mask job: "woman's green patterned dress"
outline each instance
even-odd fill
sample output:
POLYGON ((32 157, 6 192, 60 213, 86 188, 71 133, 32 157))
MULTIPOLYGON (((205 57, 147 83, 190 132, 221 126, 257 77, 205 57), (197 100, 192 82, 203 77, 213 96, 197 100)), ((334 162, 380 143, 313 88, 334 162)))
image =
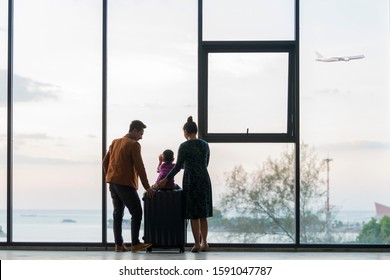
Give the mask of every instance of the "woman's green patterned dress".
POLYGON ((207 167, 209 162, 210 154, 208 143, 206 141, 199 139, 192 140, 188 140, 180 145, 177 158, 176 165, 167 176, 170 180, 184 167, 183 187, 185 206, 185 218, 190 219, 206 218, 212 216, 212 196, 211 183, 207 167))

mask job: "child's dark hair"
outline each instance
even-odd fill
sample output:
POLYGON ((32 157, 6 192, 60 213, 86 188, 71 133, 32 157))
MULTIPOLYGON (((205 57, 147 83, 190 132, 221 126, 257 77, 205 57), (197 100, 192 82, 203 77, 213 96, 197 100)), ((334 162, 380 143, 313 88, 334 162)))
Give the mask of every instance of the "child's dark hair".
POLYGON ((183 129, 184 130, 189 134, 193 134, 198 132, 198 128, 196 123, 193 120, 191 115, 189 118, 188 116, 187 122, 184 124, 183 129))
POLYGON ((172 150, 167 149, 167 151, 166 149, 163 153, 165 163, 166 162, 172 162, 174 158, 174 154, 172 150))

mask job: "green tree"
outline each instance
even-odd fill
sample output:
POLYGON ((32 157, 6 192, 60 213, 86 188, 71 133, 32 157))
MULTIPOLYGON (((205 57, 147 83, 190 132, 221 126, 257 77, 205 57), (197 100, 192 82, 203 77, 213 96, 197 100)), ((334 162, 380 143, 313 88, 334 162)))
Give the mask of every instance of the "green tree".
MULTIPOLYGON (((223 210, 237 213, 238 217, 247 219, 252 218, 252 226, 242 231, 246 239, 251 235, 268 234, 280 235, 282 240, 295 242, 295 151, 286 149, 278 159, 269 158, 255 171, 248 173, 241 165, 234 167, 232 171, 226 173, 226 183, 229 191, 223 195, 221 206, 223 210)), ((330 227, 331 220, 325 220, 325 200, 324 181, 320 178, 323 162, 319 160, 314 149, 302 143, 301 148, 301 164, 300 217, 301 221, 300 228, 301 232, 300 241, 303 243, 332 241, 332 236, 324 234, 330 227)))
POLYGON ((356 240, 358 243, 375 244, 390 244, 390 217, 388 216, 383 216, 380 221, 374 218, 371 219, 368 223, 364 225, 356 240))

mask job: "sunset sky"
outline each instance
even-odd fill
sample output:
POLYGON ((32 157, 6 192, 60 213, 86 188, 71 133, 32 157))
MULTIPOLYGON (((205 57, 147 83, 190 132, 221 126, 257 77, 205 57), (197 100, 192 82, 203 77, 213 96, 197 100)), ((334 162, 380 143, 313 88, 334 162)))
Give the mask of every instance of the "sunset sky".
MULTIPOLYGON (((93 0, 36 0, 15 0, 14 71, 14 208, 97 209, 101 207, 101 46, 101 1, 93 0)), ((300 114, 301 141, 316 148, 319 160, 331 158, 331 203, 344 210, 374 210, 374 202, 390 205, 390 27, 388 0, 305 0, 301 2, 300 37, 300 114), (364 54, 366 58, 347 62, 317 62, 315 52, 319 52, 325 56, 335 56, 364 54)), ((140 143, 150 181, 154 183, 159 153, 168 148, 176 151, 183 139, 182 126, 190 114, 197 120, 197 0, 117 0, 109 2, 108 47, 108 142, 127 133, 129 122, 136 118, 144 121, 148 127, 140 143)), ((213 105, 224 104, 230 109, 223 111, 211 111, 222 118, 211 120, 216 130, 246 127, 243 119, 232 117, 242 115, 245 120, 256 119, 257 130, 268 129, 269 124, 278 129, 285 117, 284 96, 273 97, 274 106, 264 106, 260 101, 269 99, 263 95, 255 96, 251 90, 263 89, 264 83, 256 83, 256 75, 275 72, 270 83, 277 90, 283 89, 285 78, 282 57, 280 63, 254 63, 256 55, 248 58, 216 61, 216 75, 213 105), (251 102, 237 94, 231 101, 218 91, 229 82, 233 82, 232 87, 243 88, 242 83, 247 84, 251 102)), ((205 39, 264 40, 290 40, 294 38, 293 0, 243 1, 205 0, 205 39), (235 9, 237 2, 241 8, 235 9)), ((211 143, 210 171, 216 204, 224 189, 225 173, 240 164, 250 171, 260 166, 268 157, 277 158, 287 148, 288 144, 225 144, 211 143)), ((0 191, 1 197, 0 208, 5 208, 6 172, 6 50, 7 26, 6 13, 7 1, 0 0, 0 191)), ((182 173, 176 179, 180 185, 182 173)))

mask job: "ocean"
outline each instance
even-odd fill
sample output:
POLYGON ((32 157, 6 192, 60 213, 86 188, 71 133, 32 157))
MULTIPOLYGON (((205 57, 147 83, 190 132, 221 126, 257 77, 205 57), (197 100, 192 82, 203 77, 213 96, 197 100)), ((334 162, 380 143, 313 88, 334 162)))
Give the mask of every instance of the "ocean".
MULTIPOLYGON (((13 214, 13 242, 102 242, 102 216, 100 210, 15 210, 13 214)), ((252 235, 252 239, 243 238, 236 234, 232 234, 212 226, 212 217, 209 221, 210 226, 209 231, 209 243, 230 243, 234 242, 241 243, 279 243, 292 242, 281 236, 274 235, 256 236, 252 235)), ((336 216, 336 220, 341 221, 347 225, 355 226, 355 225, 361 226, 375 216, 375 212, 371 211, 339 211, 336 216)), ((5 210, 0 210, 0 241, 6 241, 6 214, 5 210)), ((124 217, 125 223, 123 227, 123 236, 126 242, 130 242, 131 238, 129 222, 131 217, 126 213, 124 217)), ((112 214, 108 212, 107 233, 107 242, 113 242, 112 226, 110 221, 112 214)), ((346 239, 342 242, 354 242, 358 233, 355 230, 345 233, 346 239)), ((187 242, 193 242, 192 232, 189 225, 187 228, 187 242)), ((141 224, 140 239, 143 235, 143 224, 141 224)))

